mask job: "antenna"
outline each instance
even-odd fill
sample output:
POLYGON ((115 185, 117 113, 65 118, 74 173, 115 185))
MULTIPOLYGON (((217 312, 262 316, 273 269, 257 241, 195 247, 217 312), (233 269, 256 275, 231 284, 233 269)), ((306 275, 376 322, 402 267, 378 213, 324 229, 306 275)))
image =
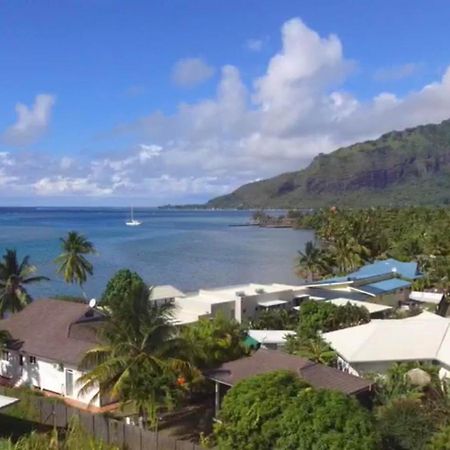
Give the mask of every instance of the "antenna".
POLYGON ((92 298, 89 302, 89 307, 91 308, 95 308, 97 302, 95 298, 92 298))

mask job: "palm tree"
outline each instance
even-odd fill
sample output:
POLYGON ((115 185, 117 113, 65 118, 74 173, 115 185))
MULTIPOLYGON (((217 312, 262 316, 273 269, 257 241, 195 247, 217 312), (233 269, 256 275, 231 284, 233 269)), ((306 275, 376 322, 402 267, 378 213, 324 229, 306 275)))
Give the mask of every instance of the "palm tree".
POLYGON ((80 285, 81 288, 86 281, 88 275, 93 275, 93 266, 87 259, 85 255, 97 253, 94 246, 86 237, 74 231, 68 233, 67 238, 60 238, 62 253, 55 259, 55 263, 59 265, 58 269, 58 273, 61 273, 66 283, 76 283, 80 285))
POLYGON ((362 245, 357 242, 354 238, 346 233, 343 233, 336 237, 330 248, 331 253, 334 263, 339 274, 344 274, 355 270, 361 266, 367 258, 366 257, 368 253, 367 249, 362 245))
POLYGON ((303 342, 296 353, 301 356, 310 360, 314 362, 330 366, 335 366, 337 356, 333 349, 322 339, 319 337, 313 339, 309 339, 303 342))
POLYGON ((187 352, 184 340, 178 336, 176 327, 170 322, 172 304, 158 305, 148 299, 148 289, 144 287, 136 290, 123 300, 128 307, 110 311, 102 333, 102 344, 87 352, 82 361, 81 367, 89 371, 78 380, 82 386, 81 392, 86 394, 98 391, 91 400, 101 395, 116 399, 124 405, 128 405, 137 411, 142 424, 149 420, 154 426, 157 422, 157 413, 161 406, 172 408, 181 397, 188 386, 188 381, 194 373, 185 356, 187 352))
POLYGON ((0 262, 0 317, 4 317, 5 312, 15 313, 21 310, 33 300, 25 287, 30 284, 36 283, 42 281, 48 281, 49 279, 43 276, 32 276, 37 270, 35 266, 30 263, 30 256, 25 256, 21 262, 18 262, 16 250, 7 249, 0 262))
POLYGON ((323 250, 316 246, 313 241, 308 241, 305 246, 305 251, 298 251, 299 255, 297 263, 298 272, 301 277, 306 279, 310 282, 326 273, 328 266, 323 250))

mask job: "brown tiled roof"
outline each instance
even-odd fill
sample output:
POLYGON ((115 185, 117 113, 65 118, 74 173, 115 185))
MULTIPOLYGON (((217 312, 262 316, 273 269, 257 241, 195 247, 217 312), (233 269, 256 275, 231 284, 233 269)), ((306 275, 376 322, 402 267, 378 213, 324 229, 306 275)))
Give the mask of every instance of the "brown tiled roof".
POLYGON ((0 329, 7 330, 13 339, 8 345, 11 349, 15 349, 27 354, 62 363, 78 365, 86 351, 92 348, 98 343, 96 330, 101 322, 102 316, 90 309, 88 305, 81 303, 49 299, 41 299, 33 302, 23 310, 5 319, 0 321, 0 329))
POLYGON ((315 388, 319 388, 337 390, 347 394, 356 394, 371 389, 371 383, 364 379, 343 372, 337 369, 322 365, 297 356, 291 355, 281 351, 265 349, 261 348, 250 356, 244 357, 240 359, 222 364, 219 368, 207 372, 206 376, 211 379, 216 380, 224 384, 231 386, 243 379, 260 374, 278 370, 289 370, 297 374, 315 388))

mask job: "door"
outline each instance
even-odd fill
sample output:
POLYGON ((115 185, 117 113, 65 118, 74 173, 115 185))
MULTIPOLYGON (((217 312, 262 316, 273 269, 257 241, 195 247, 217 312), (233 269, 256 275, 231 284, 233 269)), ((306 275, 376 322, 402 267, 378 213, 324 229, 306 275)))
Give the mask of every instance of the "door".
POLYGON ((66 368, 65 375, 65 382, 66 396, 71 397, 73 396, 73 371, 71 370, 67 370, 66 368))

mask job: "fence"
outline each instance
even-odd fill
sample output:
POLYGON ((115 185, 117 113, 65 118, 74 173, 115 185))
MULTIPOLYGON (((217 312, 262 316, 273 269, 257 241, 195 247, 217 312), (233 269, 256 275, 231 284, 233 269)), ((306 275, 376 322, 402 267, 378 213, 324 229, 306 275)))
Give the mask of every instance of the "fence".
POLYGON ((73 417, 77 416, 81 425, 86 432, 92 435, 97 439, 117 446, 123 449, 132 450, 200 450, 203 448, 193 442, 182 440, 156 432, 146 430, 134 425, 129 425, 124 422, 107 417, 101 414, 92 414, 67 405, 62 402, 42 397, 29 397, 36 409, 37 421, 41 424, 61 428, 66 428, 73 417))

